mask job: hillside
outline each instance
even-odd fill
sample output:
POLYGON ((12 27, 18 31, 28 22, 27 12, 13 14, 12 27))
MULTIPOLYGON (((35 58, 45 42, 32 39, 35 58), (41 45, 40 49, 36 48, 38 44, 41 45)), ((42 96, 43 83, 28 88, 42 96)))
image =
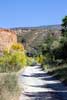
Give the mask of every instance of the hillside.
POLYGON ((22 39, 26 39, 26 41, 28 45, 28 46, 32 46, 32 47, 36 46, 42 42, 43 40, 47 35, 47 34, 51 34, 55 36, 56 37, 61 34, 60 32, 61 26, 59 25, 49 25, 47 26, 32 27, 23 27, 13 28, 10 30, 15 30, 17 34, 18 38, 18 41, 21 41, 22 39))

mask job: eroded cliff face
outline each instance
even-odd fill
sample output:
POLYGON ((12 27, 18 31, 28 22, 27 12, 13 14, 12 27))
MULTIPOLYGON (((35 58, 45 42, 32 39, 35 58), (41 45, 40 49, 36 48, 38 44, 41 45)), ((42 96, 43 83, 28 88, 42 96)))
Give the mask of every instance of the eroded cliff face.
POLYGON ((13 45, 11 44, 17 43, 17 39, 16 32, 11 30, 5 29, 0 29, 0 51, 1 53, 4 49, 9 48, 13 45))

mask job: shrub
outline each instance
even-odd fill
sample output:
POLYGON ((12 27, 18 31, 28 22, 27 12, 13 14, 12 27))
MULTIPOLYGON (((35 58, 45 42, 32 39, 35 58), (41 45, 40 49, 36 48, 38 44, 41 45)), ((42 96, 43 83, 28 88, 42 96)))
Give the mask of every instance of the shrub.
POLYGON ((14 53, 13 52, 12 56, 14 60, 11 61, 16 62, 21 66, 25 66, 27 62, 27 60, 26 56, 24 52, 19 51, 14 53))
POLYGON ((12 45, 11 49, 16 50, 24 51, 24 46, 20 43, 16 43, 12 45))
POLYGON ((42 55, 40 55, 36 57, 36 60, 37 62, 42 64, 44 60, 45 57, 42 55))
POLYGON ((27 65, 33 65, 31 64, 35 63, 35 59, 31 57, 27 57, 27 65))
POLYGON ((19 70, 27 64, 27 59, 25 53, 20 51, 15 51, 15 52, 8 54, 3 55, 5 56, 0 57, 0 72, 4 72, 13 71, 18 71, 19 70))
POLYGON ((11 49, 6 48, 3 50, 3 54, 9 54, 10 50, 11 49))
POLYGON ((54 41, 53 42, 51 46, 51 50, 52 49, 60 48, 58 47, 61 46, 60 42, 56 40, 54 41))

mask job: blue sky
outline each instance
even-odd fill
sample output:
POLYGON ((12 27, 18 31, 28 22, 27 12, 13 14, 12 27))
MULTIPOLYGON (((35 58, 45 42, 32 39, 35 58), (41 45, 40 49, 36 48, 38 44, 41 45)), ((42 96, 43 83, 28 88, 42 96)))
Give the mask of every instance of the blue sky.
POLYGON ((60 24, 62 19, 66 14, 67 16, 67 0, 0 0, 0 27, 8 28, 9 27, 25 27, 36 26, 47 25, 60 24))

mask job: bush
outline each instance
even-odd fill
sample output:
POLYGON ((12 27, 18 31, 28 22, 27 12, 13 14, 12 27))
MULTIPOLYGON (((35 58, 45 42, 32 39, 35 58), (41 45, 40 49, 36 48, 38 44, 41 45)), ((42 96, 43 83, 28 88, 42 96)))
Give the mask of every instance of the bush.
POLYGON ((25 53, 20 51, 15 51, 15 52, 8 54, 6 54, 1 57, 0 58, 0 72, 4 72, 13 71, 18 71, 19 70, 27 64, 27 59, 25 53))
POLYGON ((32 65, 36 63, 35 59, 31 57, 27 57, 27 65, 32 65))
POLYGON ((6 72, 17 71, 21 69, 22 67, 26 66, 27 62, 27 59, 23 45, 19 44, 21 43, 16 43, 15 45, 14 43, 9 51, 7 47, 3 52, 3 56, 0 57, 0 72, 6 72))
POLYGON ((12 45, 11 49, 16 50, 24 51, 24 46, 20 43, 16 43, 12 45))
POLYGON ((36 57, 36 61, 41 64, 42 64, 45 58, 43 55, 40 55, 36 57))

